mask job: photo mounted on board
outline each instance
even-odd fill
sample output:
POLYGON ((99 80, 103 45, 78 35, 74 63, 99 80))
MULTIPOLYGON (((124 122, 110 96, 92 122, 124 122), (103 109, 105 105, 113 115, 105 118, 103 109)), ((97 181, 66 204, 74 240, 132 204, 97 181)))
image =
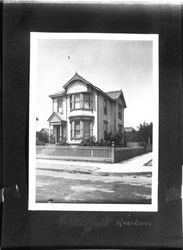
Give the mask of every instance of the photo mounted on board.
POLYGON ((159 108, 158 57, 158 34, 119 34, 85 33, 42 33, 30 32, 30 88, 29 111, 29 210, 96 211, 145 211, 149 212, 158 210, 158 125, 159 108))

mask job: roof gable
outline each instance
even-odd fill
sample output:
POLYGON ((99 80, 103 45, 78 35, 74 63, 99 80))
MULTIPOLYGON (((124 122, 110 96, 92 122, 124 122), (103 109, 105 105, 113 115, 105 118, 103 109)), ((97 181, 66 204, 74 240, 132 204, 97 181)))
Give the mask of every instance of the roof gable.
POLYGON ((62 117, 59 113, 55 112, 52 113, 52 114, 48 119, 49 122, 59 122, 64 121, 62 117))
POLYGON ((88 85, 90 85, 94 87, 93 85, 81 76, 76 72, 75 75, 62 87, 66 89, 73 81, 80 81, 88 85))
POLYGON ((107 96, 108 95, 114 100, 116 101, 117 99, 121 98, 124 106, 126 108, 127 107, 126 104, 124 96, 122 90, 118 90, 120 91, 116 91, 106 92, 107 96))
POLYGON ((91 83, 85 79, 76 72, 75 75, 62 87, 66 89, 67 87, 75 81, 80 81, 90 87, 94 89, 102 94, 106 97, 110 99, 112 102, 113 100, 113 99, 99 88, 95 86, 91 83))

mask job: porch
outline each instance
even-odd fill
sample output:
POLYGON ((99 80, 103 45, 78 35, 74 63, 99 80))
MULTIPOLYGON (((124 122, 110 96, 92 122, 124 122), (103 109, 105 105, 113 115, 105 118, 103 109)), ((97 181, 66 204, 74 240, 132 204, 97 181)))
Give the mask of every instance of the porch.
POLYGON ((52 136, 49 132, 49 143, 56 144, 60 143, 62 141, 66 140, 67 134, 67 123, 62 117, 59 113, 54 112, 49 118, 48 120, 49 122, 49 131, 53 130, 53 134, 52 136))

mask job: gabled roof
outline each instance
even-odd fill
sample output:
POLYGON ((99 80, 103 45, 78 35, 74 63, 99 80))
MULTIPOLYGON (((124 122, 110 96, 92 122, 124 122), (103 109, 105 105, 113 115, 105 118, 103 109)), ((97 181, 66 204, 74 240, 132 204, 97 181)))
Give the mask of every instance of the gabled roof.
POLYGON ((48 96, 51 98, 62 96, 66 93, 65 90, 63 90, 58 92, 57 92, 51 95, 48 96))
POLYGON ((87 85, 88 85, 93 88, 100 92, 101 93, 112 101, 113 101, 113 99, 99 88, 95 86, 91 83, 85 79, 76 72, 75 75, 62 87, 66 89, 73 81, 78 80, 83 82, 87 85))
POLYGON ((113 100, 117 100, 121 95, 125 109, 127 107, 126 104, 122 90, 118 90, 120 91, 116 91, 106 92, 106 94, 110 96, 113 100))
MULTIPOLYGON (((74 81, 78 80, 81 81, 87 85, 93 88, 104 95, 106 97, 112 101, 116 101, 120 96, 121 94, 122 98, 124 104, 124 107, 126 107, 126 104, 122 90, 118 91, 106 92, 104 92, 99 88, 95 86, 91 83, 85 79, 80 75, 76 72, 75 75, 62 87, 65 89, 74 81)), ((52 98, 53 98, 57 97, 62 96, 66 93, 66 90, 63 90, 61 91, 51 95, 48 96, 52 98)))
POLYGON ((60 121, 62 121, 67 122, 64 120, 63 119, 60 113, 56 112, 51 113, 53 114, 48 118, 48 121, 51 121, 55 115, 60 121))
POLYGON ((92 85, 94 87, 93 85, 81 76, 76 72, 74 76, 63 86, 63 88, 67 88, 70 84, 71 83, 74 81, 78 80, 84 82, 85 84, 92 85))
POLYGON ((111 92, 106 92, 111 98, 115 100, 118 99, 121 93, 121 91, 109 91, 111 92))

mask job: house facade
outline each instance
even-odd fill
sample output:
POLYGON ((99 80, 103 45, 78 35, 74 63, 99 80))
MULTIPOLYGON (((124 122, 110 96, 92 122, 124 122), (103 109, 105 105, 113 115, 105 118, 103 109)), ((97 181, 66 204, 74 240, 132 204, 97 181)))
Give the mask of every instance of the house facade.
POLYGON ((76 73, 67 83, 63 86, 64 90, 56 93, 49 96, 52 100, 52 113, 48 120, 50 129, 53 129, 53 135, 55 139, 55 143, 58 143, 64 140, 65 141, 70 144, 79 144, 84 138, 88 138, 92 136, 96 137, 96 141, 105 140, 106 135, 110 132, 119 132, 120 134, 124 134, 124 109, 126 108, 126 104, 122 90, 109 92, 104 92, 100 89, 92 84, 76 73))

